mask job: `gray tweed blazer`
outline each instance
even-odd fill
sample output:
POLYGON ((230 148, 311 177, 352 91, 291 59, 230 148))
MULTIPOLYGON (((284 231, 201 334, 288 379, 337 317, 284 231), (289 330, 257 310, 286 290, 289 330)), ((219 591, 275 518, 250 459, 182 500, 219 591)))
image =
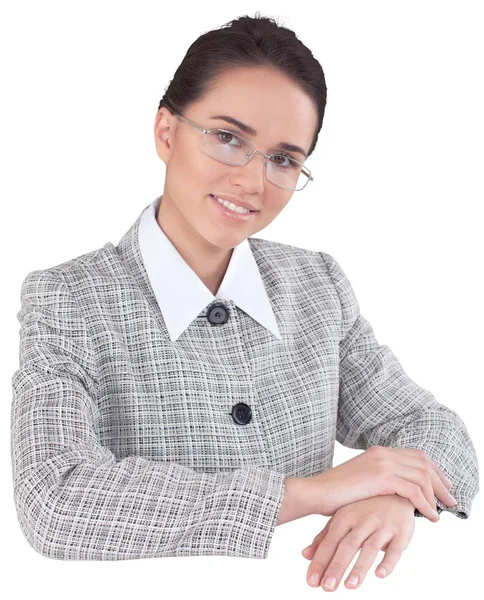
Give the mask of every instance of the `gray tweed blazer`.
POLYGON ((479 488, 477 456, 465 426, 457 413, 437 402, 431 393, 411 380, 387 345, 379 345, 368 321, 361 315, 355 293, 340 266, 331 255, 257 238, 248 239, 271 302, 282 340, 263 327, 230 300, 223 301, 229 320, 214 326, 207 317, 215 312, 206 307, 177 341, 171 341, 143 264, 138 241, 139 217, 115 247, 112 243, 52 268, 29 272, 21 288, 19 369, 12 376, 11 451, 15 504, 20 527, 31 547, 46 557, 64 560, 114 560, 180 556, 219 555, 266 559, 283 498, 285 477, 307 477, 332 468, 335 441, 351 448, 364 450, 374 445, 424 449, 454 483, 455 508, 447 508, 437 499, 438 508, 466 519, 479 488))

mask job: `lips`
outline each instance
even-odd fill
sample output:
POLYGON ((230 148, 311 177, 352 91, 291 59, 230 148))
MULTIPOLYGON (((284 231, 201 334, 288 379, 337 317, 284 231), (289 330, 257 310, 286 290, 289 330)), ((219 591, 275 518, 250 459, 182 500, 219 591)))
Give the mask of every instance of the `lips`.
POLYGON ((209 195, 216 200, 218 199, 223 201, 227 201, 237 206, 248 209, 251 212, 260 212, 256 209, 251 208, 251 206, 246 205, 234 200, 219 197, 212 194, 209 195))
POLYGON ((213 203, 215 211, 224 219, 228 219, 229 221, 241 223, 246 222, 250 220, 255 219, 258 211, 247 211, 241 212, 235 211, 226 206, 216 199, 216 197, 210 194, 210 198, 213 203))

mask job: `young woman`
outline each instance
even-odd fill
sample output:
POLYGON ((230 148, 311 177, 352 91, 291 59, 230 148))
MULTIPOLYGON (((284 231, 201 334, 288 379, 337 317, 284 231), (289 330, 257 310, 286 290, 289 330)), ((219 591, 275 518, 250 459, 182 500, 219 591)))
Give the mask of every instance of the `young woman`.
POLYGON ((337 261, 329 254, 252 237, 272 222, 295 194, 310 193, 313 174, 305 164, 315 148, 326 105, 326 83, 320 64, 294 33, 267 18, 241 17, 193 42, 160 102, 154 124, 156 152, 167 168, 163 193, 144 209, 116 247, 113 243, 48 269, 29 273, 23 282, 21 300, 20 365, 13 377, 12 452, 16 507, 22 529, 33 548, 47 557, 69 560, 110 560, 213 554, 266 559, 275 526, 315 512, 344 520, 357 546, 325 546, 326 526, 308 551, 308 581, 335 589, 343 574, 330 561, 348 564, 361 547, 360 557, 345 585, 358 586, 377 555, 374 542, 387 553, 380 566, 390 572, 412 534, 415 514, 436 521, 435 507, 467 519, 478 486, 477 461, 472 443, 461 418, 410 379, 388 346, 378 344, 368 321, 361 315, 353 289, 337 261), (366 451, 344 464, 332 468, 335 442, 366 451), (397 537, 392 533, 395 522, 403 524, 397 537), (450 496, 448 474, 453 484, 456 501, 450 496))

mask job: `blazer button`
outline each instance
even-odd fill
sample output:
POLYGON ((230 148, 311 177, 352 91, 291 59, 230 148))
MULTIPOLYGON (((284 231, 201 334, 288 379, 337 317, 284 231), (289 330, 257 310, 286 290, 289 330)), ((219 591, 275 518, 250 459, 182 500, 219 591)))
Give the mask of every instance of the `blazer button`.
POLYGON ((229 317, 229 312, 223 304, 218 303, 213 305, 210 309, 207 315, 208 321, 213 325, 218 325, 223 324, 227 322, 229 317))
POLYGON ((235 423, 243 425, 248 424, 251 420, 252 416, 251 407, 244 403, 239 403, 235 405, 234 404, 231 415, 235 423))

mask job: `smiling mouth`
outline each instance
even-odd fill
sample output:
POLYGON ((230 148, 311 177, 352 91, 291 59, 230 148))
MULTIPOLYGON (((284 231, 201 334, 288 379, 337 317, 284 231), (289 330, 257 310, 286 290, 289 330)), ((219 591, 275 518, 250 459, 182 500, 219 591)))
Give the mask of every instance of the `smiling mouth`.
POLYGON ((227 206, 216 197, 212 194, 210 194, 210 195, 215 202, 227 210, 228 210, 234 214, 241 215, 246 215, 255 213, 259 212, 258 210, 254 210, 248 209, 246 207, 238 205, 234 202, 227 201, 231 204, 244 210, 241 212, 236 211, 227 206))

